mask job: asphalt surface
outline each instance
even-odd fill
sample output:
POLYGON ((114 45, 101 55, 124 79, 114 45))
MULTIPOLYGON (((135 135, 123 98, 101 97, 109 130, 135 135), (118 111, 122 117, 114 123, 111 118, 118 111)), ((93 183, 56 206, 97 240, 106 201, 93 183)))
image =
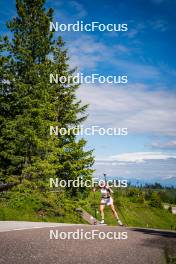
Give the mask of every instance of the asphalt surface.
POLYGON ((36 222, 20 221, 0 221, 0 232, 9 231, 21 230, 30 229, 40 228, 49 227, 57 227, 70 226, 74 226, 73 224, 57 223, 40 222, 36 222))
POLYGON ((43 264, 47 263, 52 264, 89 264, 106 264, 111 263, 118 264, 145 264, 170 263, 165 261, 165 255, 169 256, 170 259, 176 255, 176 233, 172 232, 166 232, 158 230, 153 230, 118 227, 99 226, 77 225, 61 225, 39 228, 32 227, 28 226, 29 229, 24 229, 24 221, 21 225, 21 230, 16 230, 1 228, 0 237, 0 264, 43 264), (73 236, 68 239, 57 239, 56 233, 65 232, 64 234, 68 234, 68 232, 81 231, 82 229, 82 233, 90 232, 95 229, 97 233, 103 232, 106 234, 111 231, 116 233, 116 237, 120 234, 122 237, 122 232, 127 232, 128 239, 101 239, 97 237, 94 239, 73 239, 73 236))

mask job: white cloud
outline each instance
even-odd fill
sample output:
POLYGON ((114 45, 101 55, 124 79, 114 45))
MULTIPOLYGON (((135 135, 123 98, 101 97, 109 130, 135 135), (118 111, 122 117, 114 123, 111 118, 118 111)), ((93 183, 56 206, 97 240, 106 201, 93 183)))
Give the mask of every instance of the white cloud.
POLYGON ((164 20, 160 19, 156 19, 154 20, 150 20, 149 23, 151 25, 153 29, 157 31, 164 32, 168 29, 168 23, 164 20))
POLYGON ((117 72, 125 73, 136 78, 144 80, 148 80, 159 78, 161 74, 160 70, 155 66, 134 61, 131 59, 126 57, 133 52, 138 52, 138 48, 132 48, 122 44, 117 44, 109 46, 109 45, 99 41, 94 37, 85 34, 81 34, 76 39, 74 34, 72 41, 71 39, 68 46, 70 61, 70 68, 78 67, 78 69, 82 71, 86 70, 93 71, 97 70, 99 73, 99 68, 101 67, 101 63, 105 64, 105 65, 111 69, 117 69, 117 72))
POLYGON ((71 1, 70 3, 72 7, 76 10, 78 18, 82 18, 86 16, 87 14, 86 10, 84 9, 83 5, 76 1, 71 1))
POLYGON ((127 35, 129 38, 133 38, 137 36, 140 32, 141 31, 136 28, 132 28, 132 29, 128 31, 127 35))
POLYGON ((129 29, 126 33, 127 36, 131 39, 138 37, 136 36, 138 35, 146 29, 146 25, 142 22, 142 23, 135 24, 137 23, 135 21, 131 21, 130 26, 129 24, 129 29))
POLYGON ((71 40, 69 45, 68 43, 69 55, 71 59, 70 62, 71 67, 77 67, 81 70, 87 69, 91 69, 92 70, 97 67, 98 63, 102 61, 107 59, 106 55, 108 51, 108 47, 104 44, 95 40, 93 37, 86 35, 81 35, 80 37, 75 39, 75 38, 71 40))
POLYGON ((160 149, 176 149, 176 140, 170 140, 166 141, 163 142, 159 141, 152 142, 150 146, 153 148, 160 149))
POLYGON ((129 53, 130 50, 129 47, 126 46, 121 44, 116 45, 114 47, 115 51, 123 53, 129 53))
POLYGON ((161 152, 136 152, 132 153, 127 153, 121 154, 114 156, 110 156, 103 159, 97 159, 94 166, 95 170, 95 176, 98 177, 106 173, 108 177, 120 178, 120 177, 128 179, 138 179, 144 182, 155 181, 159 182, 163 180, 168 180, 172 179, 174 181, 176 173, 176 154, 168 154, 161 152))
POLYGON ((110 160, 108 161, 129 162, 143 162, 147 160, 166 160, 170 158, 176 158, 176 154, 168 154, 160 152, 134 152, 132 153, 125 153, 112 156, 108 157, 106 160, 106 161, 110 160))
POLYGON ((176 96, 173 91, 159 90, 153 91, 143 84, 137 84, 121 86, 115 85, 106 85, 100 84, 98 85, 81 85, 81 87, 78 91, 78 95, 84 103, 89 103, 89 117, 87 121, 88 125, 96 124, 105 127, 127 127, 130 134, 136 134, 145 133, 159 135, 176 135, 176 106, 175 104, 176 96))

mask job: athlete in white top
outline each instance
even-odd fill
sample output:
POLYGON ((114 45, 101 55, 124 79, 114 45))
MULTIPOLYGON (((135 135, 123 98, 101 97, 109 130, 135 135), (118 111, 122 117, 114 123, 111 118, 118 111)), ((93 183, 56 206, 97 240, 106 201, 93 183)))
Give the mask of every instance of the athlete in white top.
POLYGON ((103 183, 99 184, 100 189, 101 193, 100 209, 101 219, 102 217, 101 224, 104 224, 104 211, 105 205, 110 206, 111 209, 114 216, 117 220, 118 224, 122 226, 123 225, 119 218, 119 217, 116 210, 115 209, 113 202, 113 200, 111 196, 111 193, 113 193, 112 189, 105 183, 101 182, 103 183))

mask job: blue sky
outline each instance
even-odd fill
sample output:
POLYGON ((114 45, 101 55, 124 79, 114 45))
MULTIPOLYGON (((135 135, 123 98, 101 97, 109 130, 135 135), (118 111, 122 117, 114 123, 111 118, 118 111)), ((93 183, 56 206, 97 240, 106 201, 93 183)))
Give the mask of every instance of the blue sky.
MULTIPOLYGON (((125 32, 65 32, 61 34, 66 43, 70 57, 70 67, 77 66, 80 71, 86 74, 97 73, 104 75, 128 75, 128 84, 124 85, 108 84, 97 84, 92 85, 82 84, 77 95, 84 102, 89 104, 89 117, 84 126, 98 125, 102 127, 128 127, 128 136, 87 136, 88 143, 87 147, 95 149, 94 154, 96 158, 95 166, 96 170, 95 175, 101 176, 104 171, 111 177, 119 177, 136 178, 146 180, 168 181, 176 176, 176 97, 176 54, 175 50, 176 42, 176 0, 120 0, 116 1, 104 0, 97 0, 93 2, 86 0, 70 0, 66 1, 48 0, 45 6, 55 8, 55 21, 62 23, 75 23, 78 19, 87 22, 98 21, 102 23, 127 23, 129 31, 125 32)), ((1 0, 0 6, 1 28, 3 35, 7 30, 4 25, 5 21, 15 14, 15 2, 11 0, 7 1, 1 0)))

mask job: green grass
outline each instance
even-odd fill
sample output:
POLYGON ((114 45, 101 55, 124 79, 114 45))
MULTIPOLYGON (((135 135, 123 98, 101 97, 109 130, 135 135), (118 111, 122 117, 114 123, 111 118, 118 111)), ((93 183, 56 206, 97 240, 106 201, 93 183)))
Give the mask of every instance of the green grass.
MULTIPOLYGON (((142 203, 131 202, 131 199, 126 197, 121 197, 120 196, 119 201, 116 196, 114 200, 116 202, 114 203, 120 218, 123 222, 125 225, 129 226, 138 227, 166 229, 171 229, 171 227, 176 230, 176 215, 171 214, 168 210, 166 210, 163 208, 157 208, 151 207, 146 203, 142 204, 142 203)), ((95 206, 97 210, 97 217, 100 221, 99 207, 99 203, 94 203, 94 201, 99 201, 100 197, 99 193, 95 193, 95 200, 94 198, 94 194, 91 194, 89 198, 88 199, 88 203, 84 205, 83 204, 83 208, 87 210, 91 214, 95 215, 95 208, 94 210, 95 206)), ((111 211, 109 207, 105 207, 105 222, 109 225, 115 225, 117 224, 111 211)))
POLYGON ((72 201, 63 196, 62 194, 58 196, 57 194, 50 193, 46 194, 42 194, 35 191, 31 193, 26 193, 14 192, 6 194, 1 193, 0 198, 0 220, 8 220, 33 221, 54 222, 77 223, 85 223, 77 212, 76 214, 75 207, 78 204, 73 204, 72 201))
POLYGON ((156 228, 167 229, 176 228, 176 217, 166 210, 158 208, 152 208, 148 206, 146 206, 142 207, 141 204, 132 204, 128 207, 120 207, 120 211, 121 211, 123 215, 121 215, 122 218, 124 222, 125 222, 130 226, 136 226, 145 227, 156 228))
MULTIPOLYGON (((75 208, 81 207, 83 208, 94 216, 95 214, 95 207, 97 212, 97 217, 100 221, 99 207, 100 195, 99 191, 95 193, 91 192, 88 197, 84 199, 81 196, 76 200, 69 199, 64 193, 59 194, 49 193, 30 192, 23 191, 12 192, 7 194, 0 194, 0 220, 10 220, 33 221, 55 222, 76 223, 85 223, 78 213, 76 213, 75 208)), ((128 197, 124 194, 119 192, 114 194, 114 203, 121 220, 126 226, 166 229, 176 229, 176 216, 171 214, 169 211, 162 208, 157 208, 149 206, 148 202, 140 203, 137 197, 128 197)), ((105 207, 105 222, 109 225, 116 225, 116 222, 109 207, 105 207)))
POLYGON ((72 214, 66 214, 62 217, 53 216, 45 215, 46 216, 41 215, 35 211, 33 210, 24 210, 26 209, 20 210, 12 208, 5 207, 2 205, 0 205, 0 220, 3 221, 22 221, 41 222, 49 222, 68 223, 85 223, 81 218, 73 216, 70 215, 72 214))

